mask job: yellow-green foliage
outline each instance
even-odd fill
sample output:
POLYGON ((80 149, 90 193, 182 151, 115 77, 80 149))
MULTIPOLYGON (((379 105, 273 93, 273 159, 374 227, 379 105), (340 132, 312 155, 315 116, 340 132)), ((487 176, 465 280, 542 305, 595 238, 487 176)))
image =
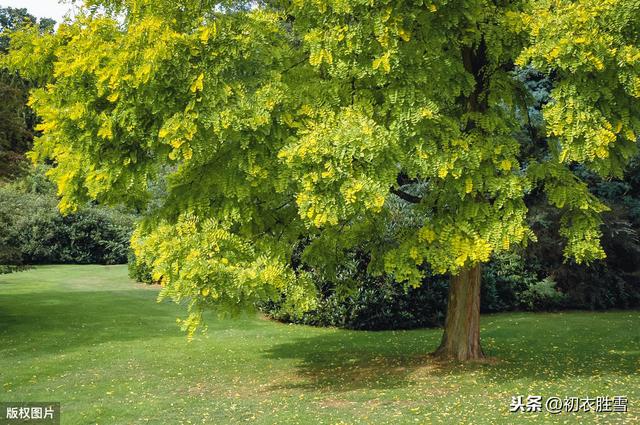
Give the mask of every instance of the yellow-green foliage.
POLYGON ((640 48, 638 44, 640 27, 640 3, 630 0, 592 0, 570 1, 544 0, 531 3, 527 13, 522 15, 522 28, 530 34, 531 42, 517 58, 517 63, 523 65, 529 63, 541 71, 558 73, 558 83, 551 93, 553 100, 544 111, 548 134, 559 141, 558 152, 560 162, 568 164, 574 161, 583 162, 602 174, 621 176, 624 165, 635 152, 640 124, 639 106, 640 90, 640 48))
POLYGON ((563 211, 562 234, 568 239, 564 254, 583 262, 602 257, 599 214, 606 209, 569 170, 578 161, 603 175, 618 175, 636 148, 640 113, 640 4, 633 0, 395 1, 348 0, 269 2, 262 6, 241 7, 240 2, 146 0, 92 1, 73 22, 61 25, 55 35, 40 36, 29 29, 16 35, 6 64, 46 84, 32 94, 31 104, 43 120, 32 158, 56 163, 50 174, 58 184, 61 209, 69 211, 88 200, 144 206, 149 198, 150 183, 167 177, 166 195, 133 240, 139 255, 162 277, 166 295, 191 301, 194 322, 205 305, 239 306, 283 293, 301 310, 308 307, 312 296, 308 280, 287 266, 294 244, 301 239, 313 240, 305 257, 318 265, 379 231, 389 197, 398 196, 399 179, 421 182, 420 202, 413 208, 423 217, 419 230, 373 252, 373 262, 400 280, 419 285, 425 262, 439 272, 453 272, 535 238, 526 223, 525 194, 538 187, 546 192, 550 203, 563 211), (515 134, 523 122, 523 88, 510 71, 527 64, 553 76, 554 87, 544 113, 550 153, 547 158, 523 158, 515 134))
POLYGON ((208 306, 221 306, 226 311, 234 312, 247 307, 260 300, 277 299, 284 294, 293 312, 312 308, 314 301, 314 285, 305 274, 295 274, 289 269, 287 260, 271 250, 269 243, 262 247, 231 232, 229 228, 213 219, 207 219, 202 222, 191 214, 180 215, 176 223, 160 223, 150 234, 143 234, 139 231, 132 237, 132 246, 138 260, 150 265, 153 270, 153 279, 162 283, 161 298, 169 296, 178 301, 187 300, 193 315, 183 322, 184 327, 192 334, 199 322, 202 309, 208 306))

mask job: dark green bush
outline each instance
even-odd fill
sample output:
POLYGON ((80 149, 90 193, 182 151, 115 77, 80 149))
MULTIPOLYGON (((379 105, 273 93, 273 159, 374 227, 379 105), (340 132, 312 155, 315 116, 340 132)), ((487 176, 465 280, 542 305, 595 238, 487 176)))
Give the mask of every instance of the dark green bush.
MULTIPOLYGON (((405 329, 442 325, 445 319, 448 290, 448 279, 444 276, 428 276, 419 288, 415 288, 394 282, 390 276, 373 276, 367 270, 367 256, 350 251, 343 259, 333 279, 316 269, 306 270, 312 273, 320 296, 318 308, 299 317, 292 317, 281 310, 280 303, 267 303, 261 307, 271 317, 281 321, 318 326, 333 326, 342 328, 368 330, 405 329)), ((483 276, 481 309, 485 312, 492 312, 523 309, 530 310, 553 310, 558 308, 560 293, 547 291, 550 281, 540 281, 533 271, 527 270, 525 261, 520 254, 510 253, 496 258, 483 269, 483 276)))
MULTIPOLYGON (((624 308, 638 305, 638 274, 634 275, 640 256, 634 231, 626 216, 612 213, 605 217, 603 244, 609 256, 607 260, 587 266, 566 262, 562 254, 563 240, 558 236, 559 216, 556 210, 533 203, 531 221, 540 241, 525 249, 497 255, 483 267, 481 306, 482 312, 496 312, 522 310, 533 311, 551 311, 568 308, 590 309, 599 308, 624 308)), ((262 307, 270 316, 279 320, 321 326, 333 326, 354 329, 396 329, 441 325, 445 316, 448 284, 445 276, 428 276, 420 288, 406 288, 401 284, 395 283, 389 275, 374 276, 368 272, 369 264, 367 256, 355 248, 341 256, 331 273, 320 265, 304 269, 314 277, 320 296, 318 308, 298 318, 288 316, 280 310, 278 303, 270 303, 262 307)), ((394 219, 389 225, 390 229, 408 226, 394 219)), ((302 267, 299 253, 294 256, 293 264, 302 267)), ((408 214, 396 214, 402 218, 408 214)))
POLYGON ((634 225, 631 211, 620 203, 610 202, 612 210, 604 216, 602 244, 607 256, 604 260, 596 261, 589 265, 579 264, 563 258, 562 253, 563 240, 558 236, 559 216, 553 209, 538 205, 534 210, 534 227, 539 240, 525 251, 524 256, 528 269, 540 276, 550 276, 557 284, 557 288, 566 296, 562 304, 563 308, 580 309, 593 309, 632 308, 640 306, 640 244, 638 236, 638 228, 634 225))
POLYGON ((75 263, 80 264, 123 264, 127 262, 127 254, 135 217, 131 214, 94 205, 88 205, 77 213, 63 216, 58 211, 56 206, 57 202, 53 189, 41 176, 32 175, 20 181, 0 187, 0 264, 10 265, 75 263))
POLYGON ((278 320, 317 326, 333 326, 343 328, 365 330, 406 329, 435 326, 442 324, 444 320, 448 284, 442 280, 435 280, 418 288, 407 288, 388 278, 377 277, 370 279, 351 294, 345 295, 333 292, 321 299, 317 309, 306 313, 301 318, 294 318, 282 312, 277 303, 268 303, 262 308, 270 316, 278 320))
POLYGON ((0 274, 7 274, 20 271, 26 270, 30 267, 29 266, 21 265, 4 265, 0 264, 0 274))
POLYGON ((523 257, 518 252, 510 252, 495 256, 483 269, 481 293, 481 312, 495 312, 516 310, 522 307, 521 294, 539 281, 536 273, 529 269, 523 257))

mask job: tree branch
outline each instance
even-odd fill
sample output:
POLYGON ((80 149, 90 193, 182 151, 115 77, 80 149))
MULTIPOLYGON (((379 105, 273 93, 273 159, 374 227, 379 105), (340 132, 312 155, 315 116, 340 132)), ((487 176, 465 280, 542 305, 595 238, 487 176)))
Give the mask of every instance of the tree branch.
POLYGON ((408 193, 403 191, 402 190, 391 187, 390 192, 409 203, 418 204, 422 201, 422 198, 408 193))
POLYGON ((282 71, 282 74, 286 73, 290 71, 294 68, 308 61, 308 56, 305 55, 305 57, 286 68, 282 71))

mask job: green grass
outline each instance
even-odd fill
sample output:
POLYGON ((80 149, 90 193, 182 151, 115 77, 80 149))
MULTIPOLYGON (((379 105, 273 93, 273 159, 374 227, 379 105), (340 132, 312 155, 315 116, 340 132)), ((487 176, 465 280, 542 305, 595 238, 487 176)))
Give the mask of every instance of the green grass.
POLYGON ((47 266, 24 272, 0 276, 0 401, 61 401, 64 424, 224 424, 239 423, 282 424, 380 424, 441 423, 445 424, 582 423, 640 423, 640 312, 634 311, 600 313, 582 312, 489 315, 482 318, 482 333, 485 352, 496 359, 490 362, 461 365, 436 363, 424 354, 435 348, 442 333, 437 329, 408 331, 360 332, 280 324, 252 316, 226 321, 209 319, 209 332, 188 343, 174 320, 185 313, 182 307, 169 303, 155 303, 157 291, 130 282, 124 266, 47 266), (508 414, 512 394, 552 396, 575 396, 628 395, 629 413, 587 413, 552 416, 542 413, 508 414))

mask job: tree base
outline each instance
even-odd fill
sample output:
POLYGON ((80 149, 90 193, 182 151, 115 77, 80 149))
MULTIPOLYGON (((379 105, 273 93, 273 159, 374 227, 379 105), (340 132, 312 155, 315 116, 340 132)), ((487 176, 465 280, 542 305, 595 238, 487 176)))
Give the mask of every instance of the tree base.
POLYGON ((438 360, 447 361, 459 361, 463 362, 470 361, 482 361, 488 359, 480 347, 479 350, 451 350, 447 348, 441 344, 438 349, 430 355, 438 360))
POLYGON ((480 265, 476 265, 470 268, 463 269, 456 275, 451 278, 445 327, 442 341, 439 347, 433 354, 437 358, 447 360, 467 361, 485 359, 480 343, 480 295, 481 273, 480 265))

